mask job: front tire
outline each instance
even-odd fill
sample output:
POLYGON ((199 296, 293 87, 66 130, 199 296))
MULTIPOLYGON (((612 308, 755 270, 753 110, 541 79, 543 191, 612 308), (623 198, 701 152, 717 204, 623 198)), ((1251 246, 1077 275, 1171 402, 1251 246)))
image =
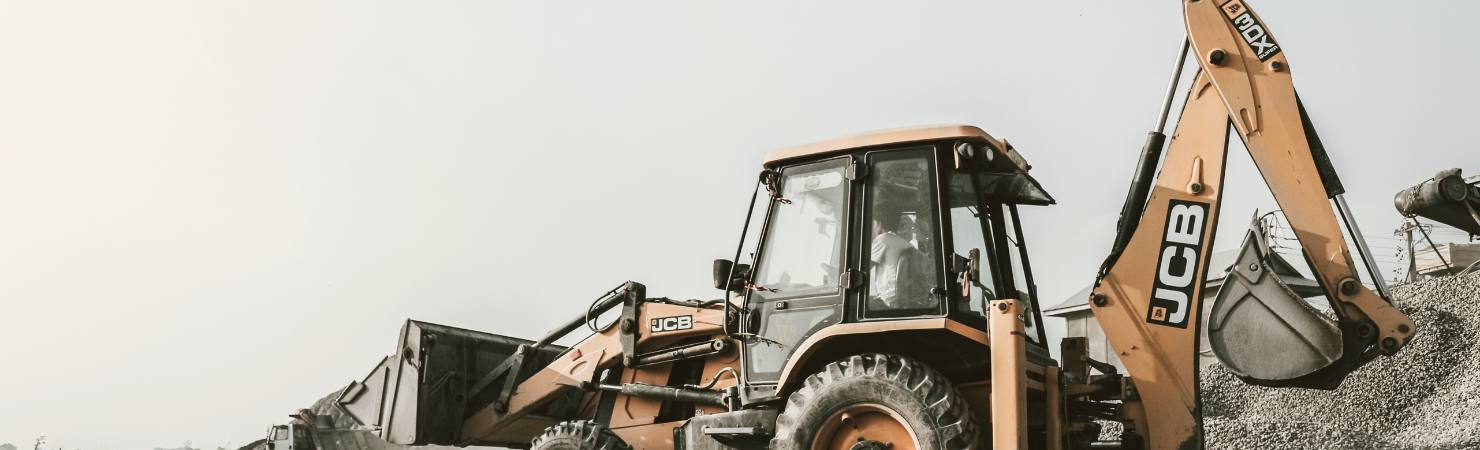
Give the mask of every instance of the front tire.
POLYGON ((531 450, 631 450, 630 446, 608 428, 600 424, 587 420, 561 422, 546 429, 543 434, 532 441, 531 450))
POLYGON ((769 448, 775 450, 970 450, 978 447, 979 429, 964 398, 951 383, 933 369, 910 359, 895 355, 865 354, 828 364, 823 370, 808 377, 803 385, 788 397, 786 406, 777 419, 776 432, 769 448))

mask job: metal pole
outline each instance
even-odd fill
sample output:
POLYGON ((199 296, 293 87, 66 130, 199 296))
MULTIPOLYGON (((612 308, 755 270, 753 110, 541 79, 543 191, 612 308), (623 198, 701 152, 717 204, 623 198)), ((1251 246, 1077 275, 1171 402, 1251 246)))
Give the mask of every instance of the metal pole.
POLYGON ((1409 226, 1405 226, 1402 230, 1404 234, 1407 247, 1408 257, 1408 263, 1407 272, 1405 277, 1407 282, 1413 282, 1418 281, 1416 266, 1416 256, 1414 253, 1413 228, 1409 226))
MULTIPOLYGON (((762 172, 753 191, 742 228, 742 232, 728 272, 727 277, 724 281, 722 305, 722 318, 721 322, 722 334, 727 337, 732 335, 729 326, 730 322, 731 296, 733 290, 731 285, 734 278, 736 266, 739 265, 739 257, 743 249, 761 185, 766 183, 767 172, 762 172)), ((745 293, 742 286, 742 295, 745 293)))
POLYGON ((1389 293, 1386 281, 1382 278, 1375 262, 1371 256, 1369 248, 1344 198, 1344 194, 1340 194, 1335 197, 1338 210, 1349 232, 1357 245, 1358 252, 1380 296, 1391 303, 1392 299, 1389 293))
POLYGON ((1158 133, 1163 133, 1173 101, 1177 87, 1179 83, 1185 62, 1190 46, 1190 40, 1184 37, 1178 55, 1173 74, 1169 82, 1165 93, 1163 106, 1157 121, 1157 125, 1155 129, 1158 133))
POLYGON ((1419 231, 1421 232, 1433 251, 1434 251, 1436 255, 1449 271, 1453 272, 1454 268, 1444 257, 1430 237, 1426 229, 1420 224, 1418 222, 1416 218, 1410 218, 1413 222, 1414 226, 1418 227, 1419 231))

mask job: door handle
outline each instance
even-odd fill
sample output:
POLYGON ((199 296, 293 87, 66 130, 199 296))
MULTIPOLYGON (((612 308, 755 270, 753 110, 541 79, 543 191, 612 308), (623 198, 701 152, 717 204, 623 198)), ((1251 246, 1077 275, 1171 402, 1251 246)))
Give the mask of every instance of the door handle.
POLYGON ((862 285, 865 277, 861 272, 853 269, 848 269, 840 274, 839 284, 846 290, 854 289, 862 285))

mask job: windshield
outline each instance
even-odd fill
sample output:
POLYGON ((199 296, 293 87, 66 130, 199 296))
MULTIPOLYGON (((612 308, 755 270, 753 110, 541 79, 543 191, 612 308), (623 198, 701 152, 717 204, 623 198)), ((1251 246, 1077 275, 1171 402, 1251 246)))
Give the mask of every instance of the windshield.
MULTIPOLYGON (((1028 341, 1044 346, 1043 330, 1037 325, 1041 320, 1037 304, 1036 291, 1028 264, 1026 247, 1016 204, 1003 202, 1007 197, 1022 201, 1035 192, 1041 193, 1034 182, 1024 174, 990 173, 998 178, 981 180, 987 173, 976 173, 978 189, 972 188, 970 173, 951 173, 947 202, 950 209, 953 251, 958 255, 965 255, 973 249, 981 250, 980 286, 973 286, 966 290, 959 309, 973 315, 984 316, 986 300, 1014 298, 1027 302, 1024 324, 1028 341), (1002 188, 1013 185, 1007 177, 1020 176, 1018 186, 1035 188, 1004 196, 1002 188), (979 189, 984 202, 972 200, 979 189), (994 196, 993 186, 999 189, 994 196)), ((1053 201, 1044 194, 1049 204, 1053 201)))
POLYGON ((759 286, 756 295, 763 299, 784 298, 836 293, 841 256, 843 225, 839 218, 844 206, 846 183, 841 159, 789 168, 783 171, 780 181, 780 198, 774 201, 754 283, 759 286))

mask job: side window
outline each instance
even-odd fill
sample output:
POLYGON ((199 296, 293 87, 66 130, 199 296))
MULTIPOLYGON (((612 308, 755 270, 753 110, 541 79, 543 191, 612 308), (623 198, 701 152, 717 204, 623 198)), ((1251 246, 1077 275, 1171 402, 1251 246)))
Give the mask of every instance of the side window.
POLYGON ((1004 221, 1008 228, 1005 233, 1008 237, 1013 283, 1018 292, 1008 296, 1028 302, 1027 313, 1024 318, 1025 331, 1030 342, 1041 345, 1047 345, 1039 339, 1043 336, 1039 326, 1041 319, 1039 312, 1040 304, 1034 296, 1035 291, 1032 287, 1031 269, 1027 265, 1027 249, 1025 245, 1023 231, 1016 206, 1009 205, 1003 209, 1008 218, 1004 221))
POLYGON ((952 251, 955 255, 965 259, 975 249, 978 253, 982 266, 979 275, 982 279, 974 281, 970 286, 964 287, 960 284, 961 279, 959 274, 953 275, 952 289, 965 294, 953 296, 959 298, 958 309, 973 315, 984 316, 985 301, 996 298, 996 293, 982 287, 996 286, 992 270, 988 262, 990 256, 986 238, 989 226, 986 214, 973 199, 974 191, 971 186, 971 178, 968 174, 951 172, 947 201, 952 239, 952 251))
POLYGON ((868 156, 869 169, 865 188, 866 215, 862 264, 866 279, 865 317, 893 317, 936 314, 941 310, 936 288, 942 288, 937 238, 935 188, 931 147, 874 153, 868 156))

